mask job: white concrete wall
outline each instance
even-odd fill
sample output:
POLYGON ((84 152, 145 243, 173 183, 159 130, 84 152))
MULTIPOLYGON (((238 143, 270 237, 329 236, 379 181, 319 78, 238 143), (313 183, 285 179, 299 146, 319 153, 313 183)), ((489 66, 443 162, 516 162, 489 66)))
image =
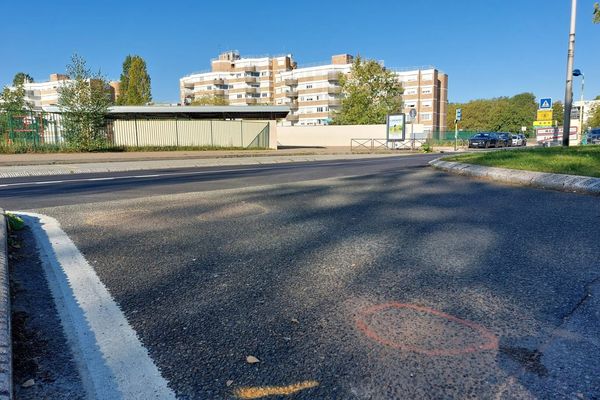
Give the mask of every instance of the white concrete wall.
MULTIPOLYGON (((322 125, 320 126, 294 126, 290 127, 282 126, 277 127, 277 141, 279 146, 320 146, 325 147, 346 146, 350 146, 351 139, 386 139, 386 125, 322 125)), ((419 124, 414 124, 413 131, 416 138, 423 138, 423 125, 419 124)), ((411 127, 408 123, 406 130, 406 139, 411 138, 411 127)))

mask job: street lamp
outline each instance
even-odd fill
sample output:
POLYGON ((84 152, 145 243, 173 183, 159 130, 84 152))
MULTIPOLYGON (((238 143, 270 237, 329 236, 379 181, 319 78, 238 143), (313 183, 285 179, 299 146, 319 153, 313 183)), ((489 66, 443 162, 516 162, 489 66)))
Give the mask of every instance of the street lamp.
POLYGON ((576 15, 577 5, 577 0, 572 0, 571 9, 571 15, 569 41, 567 63, 566 85, 565 92, 564 114, 562 146, 569 146, 570 124, 570 115, 572 107, 572 95, 573 67, 575 44, 576 15))
POLYGON ((583 127, 584 103, 584 87, 585 77, 583 73, 580 69, 575 69, 573 72, 573 76, 577 77, 580 76, 582 77, 581 86, 581 93, 580 98, 581 96, 580 104, 581 102, 579 113, 579 127, 581 138, 582 140, 583 138, 583 127))

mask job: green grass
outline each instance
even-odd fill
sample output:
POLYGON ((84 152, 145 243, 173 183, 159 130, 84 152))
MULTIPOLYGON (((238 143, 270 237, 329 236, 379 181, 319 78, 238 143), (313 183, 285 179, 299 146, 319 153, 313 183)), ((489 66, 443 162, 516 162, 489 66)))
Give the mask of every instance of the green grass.
POLYGON ((255 148, 227 147, 205 146, 144 146, 138 147, 116 146, 109 145, 96 147, 88 150, 83 150, 63 145, 45 144, 17 143, 9 145, 0 142, 0 154, 15 154, 38 153, 71 153, 94 152, 98 153, 103 152, 143 152, 166 151, 200 151, 223 150, 268 150, 268 148, 255 148))
POLYGON ((554 173, 600 177, 600 146, 589 145, 565 148, 559 147, 523 149, 471 153, 444 158, 447 161, 454 161, 493 167, 554 173))

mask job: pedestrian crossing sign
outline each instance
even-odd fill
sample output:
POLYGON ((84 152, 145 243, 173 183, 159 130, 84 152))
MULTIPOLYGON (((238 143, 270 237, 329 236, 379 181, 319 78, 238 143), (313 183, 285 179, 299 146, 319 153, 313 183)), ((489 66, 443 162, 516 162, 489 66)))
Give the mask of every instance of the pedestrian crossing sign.
POLYGON ((539 109, 543 110, 546 109, 552 109, 552 99, 550 98, 541 98, 539 102, 539 109))

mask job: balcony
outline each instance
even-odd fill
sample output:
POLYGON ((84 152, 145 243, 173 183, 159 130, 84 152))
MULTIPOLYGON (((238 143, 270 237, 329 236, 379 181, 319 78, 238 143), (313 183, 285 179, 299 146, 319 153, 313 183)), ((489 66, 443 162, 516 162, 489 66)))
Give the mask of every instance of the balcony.
POLYGON ((289 113, 286 118, 287 121, 292 122, 298 122, 299 120, 299 115, 295 114, 293 114, 289 113))
POLYGON ((336 107, 341 106, 341 99, 329 99, 328 102, 328 106, 332 107, 336 107))
POLYGON ((215 85, 224 85, 224 79, 222 78, 216 78, 212 80, 212 84, 215 85))
POLYGON ((247 83, 256 83, 258 78, 253 76, 245 76, 244 80, 246 84, 247 83))
POLYGON ((295 90, 291 90, 293 91, 289 91, 285 93, 288 98, 297 98, 298 96, 298 92, 295 90))
POLYGON ((338 72, 328 72, 327 77, 328 81, 336 82, 339 81, 339 77, 340 73, 338 72))
POLYGON ((218 96, 224 96, 225 94, 225 90, 223 89, 213 89, 215 90, 206 91, 203 93, 207 95, 218 96))
POLYGON ((246 105, 247 104, 249 105, 256 104, 258 99, 256 98, 245 98, 246 105))
POLYGON ((293 101, 293 102, 288 103, 288 105, 290 109, 290 110, 294 111, 298 110, 298 103, 297 101, 293 101))
POLYGON ((287 86, 297 86, 298 82, 299 81, 295 78, 287 78, 284 80, 284 84, 287 86))
POLYGON ((327 88, 327 93, 330 94, 337 94, 341 93, 341 87, 339 86, 331 86, 327 88))
POLYGON ((258 88, 254 87, 246 87, 245 89, 245 93, 251 94, 255 94, 258 93, 258 88))

